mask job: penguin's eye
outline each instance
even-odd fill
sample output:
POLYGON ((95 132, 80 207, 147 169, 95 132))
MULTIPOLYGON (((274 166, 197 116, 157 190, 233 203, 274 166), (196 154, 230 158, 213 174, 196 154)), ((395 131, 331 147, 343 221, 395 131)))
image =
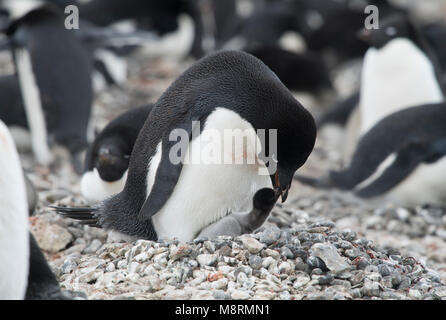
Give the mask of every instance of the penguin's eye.
POLYGON ((397 29, 395 27, 391 26, 385 29, 385 32, 387 36, 392 37, 396 35, 397 33, 397 29))

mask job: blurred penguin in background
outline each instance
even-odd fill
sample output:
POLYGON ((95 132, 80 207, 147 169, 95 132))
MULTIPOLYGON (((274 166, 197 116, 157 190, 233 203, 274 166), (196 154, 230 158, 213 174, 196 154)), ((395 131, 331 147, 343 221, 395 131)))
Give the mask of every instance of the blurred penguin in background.
POLYGON ((348 140, 344 149, 344 161, 348 161, 355 147, 360 136, 364 134, 380 120, 389 115, 402 109, 422 104, 443 102, 444 98, 444 92, 441 80, 441 72, 436 58, 429 45, 414 23, 407 16, 398 14, 382 20, 380 24, 380 29, 374 30, 365 30, 360 33, 360 37, 370 45, 364 58, 359 99, 359 107, 351 114, 347 124, 346 136, 348 140))
POLYGON ((132 109, 123 113, 108 123, 102 131, 96 136, 94 141, 88 148, 85 160, 85 167, 81 182, 81 194, 88 200, 92 202, 98 202, 123 190, 126 181, 129 164, 130 156, 139 133, 144 124, 146 119, 152 108, 152 104, 132 109))
POLYGON ((204 53, 202 45, 203 32, 203 26, 201 14, 197 2, 192 0, 168 0, 164 1, 148 0, 132 0, 124 2, 117 0, 92 0, 87 2, 81 2, 78 4, 81 14, 81 18, 92 23, 97 26, 129 30, 139 29, 153 32, 156 41, 148 42, 143 44, 145 51, 155 56, 166 56, 183 57, 190 55, 195 58, 201 57, 204 53))
POLYGON ((53 160, 51 146, 60 145, 66 148, 72 156, 74 167, 80 169, 80 154, 87 146, 87 131, 89 124, 92 100, 93 96, 91 75, 92 69, 92 62, 88 51, 72 31, 65 29, 63 13, 53 6, 40 4, 36 6, 31 6, 31 11, 18 12, 16 6, 11 6, 12 20, 6 31, 13 53, 19 85, 26 117, 26 125, 30 130, 32 148, 38 162, 44 165, 49 165, 53 160))
POLYGON ((446 203, 446 185, 443 180, 446 169, 446 107, 445 102, 435 104, 425 104, 403 109, 382 119, 362 136, 354 153, 350 164, 341 170, 331 170, 324 177, 317 179, 307 177, 297 176, 298 181, 320 188, 335 188, 348 191, 353 191, 357 196, 377 202, 388 201, 398 205, 411 206, 427 203, 442 205, 446 203))

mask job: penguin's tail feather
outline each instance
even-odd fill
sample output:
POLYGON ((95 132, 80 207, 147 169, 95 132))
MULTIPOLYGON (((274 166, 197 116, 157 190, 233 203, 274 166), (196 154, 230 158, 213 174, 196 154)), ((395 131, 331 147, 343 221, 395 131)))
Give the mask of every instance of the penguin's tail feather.
POLYGON ((64 217, 70 218, 76 220, 83 224, 87 225, 102 228, 98 223, 98 219, 95 214, 98 209, 93 207, 68 207, 48 206, 59 214, 64 217))
POLYGON ((334 184, 330 176, 331 175, 327 175, 317 178, 299 175, 295 175, 294 178, 301 183, 307 185, 311 186, 315 188, 324 189, 328 189, 334 187, 334 184))

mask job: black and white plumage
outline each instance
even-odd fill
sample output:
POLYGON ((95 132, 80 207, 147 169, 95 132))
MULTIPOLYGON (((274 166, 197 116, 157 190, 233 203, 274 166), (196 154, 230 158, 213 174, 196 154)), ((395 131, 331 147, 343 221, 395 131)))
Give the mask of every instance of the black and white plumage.
POLYGON ((361 122, 360 133, 363 134, 381 119, 390 114, 405 108, 422 104, 443 102, 444 93, 439 76, 438 64, 429 46, 415 24, 407 17, 403 15, 393 15, 381 21, 381 28, 376 30, 364 30, 361 34, 362 39, 371 45, 364 58, 361 83, 359 109, 361 122))
POLYGON ((368 0, 364 1, 348 0, 343 1, 325 0, 301 0, 294 2, 295 6, 295 12, 299 12, 300 18, 300 29, 308 49, 314 52, 320 53, 329 58, 328 61, 333 62, 334 65, 350 59, 360 58, 367 51, 367 45, 359 40, 355 35, 358 30, 364 27, 364 22, 367 17, 365 13, 365 8, 370 5, 377 6, 379 13, 379 25, 381 29, 381 20, 388 16, 397 13, 404 15, 407 12, 402 8, 396 6, 387 0, 368 0))
POLYGON ((136 28, 155 32, 160 41, 153 43, 146 43, 147 51, 153 51, 162 54, 170 54, 169 50, 175 49, 179 50, 179 46, 183 46, 182 54, 189 54, 196 58, 201 57, 204 53, 202 45, 203 32, 203 24, 197 1, 191 0, 168 0, 164 1, 150 0, 131 0, 124 3, 118 0, 93 0, 88 2, 79 4, 79 10, 81 13, 81 18, 98 26, 109 26, 124 21, 130 21, 134 22, 136 28))
POLYGON ((51 6, 45 5, 34 9, 12 22, 6 32, 12 44, 13 52, 28 125, 31 131, 32 147, 38 161, 43 164, 50 164, 52 157, 49 145, 53 143, 61 145, 67 148, 71 154, 76 155, 87 146, 87 130, 89 123, 92 99, 92 87, 91 76, 92 62, 88 51, 74 33, 64 28, 64 14, 51 6))
MULTIPOLYGON (((227 51, 205 57, 183 73, 165 92, 154 106, 135 144, 130 163, 126 184, 122 192, 106 200, 93 209, 58 209, 69 216, 89 219, 106 229, 113 229, 132 236, 150 239, 175 237, 185 241, 193 239, 202 229, 225 216, 229 212, 250 211, 253 196, 257 190, 266 187, 278 189, 284 201, 296 170, 305 162, 314 145, 316 132, 314 121, 310 113, 300 105, 272 71, 255 57, 242 52, 227 51), (258 140, 255 129, 277 129, 277 154, 271 155, 277 162, 277 170, 271 174, 260 175, 258 170, 266 167, 260 160, 242 165, 218 163, 213 164, 175 163, 169 160, 170 150, 179 142, 168 140, 173 129, 184 129, 189 140, 194 132, 200 136, 213 130, 221 133, 225 130, 240 129, 253 133, 247 139, 245 152, 230 152, 228 157, 258 157, 255 147, 258 140), (201 121, 201 133, 196 133, 196 126, 192 129, 192 121, 201 121)), ((195 137, 189 144, 183 160, 190 155, 203 153, 199 138, 195 137)), ((268 150, 268 140, 261 146, 262 150, 268 150)))
POLYGON ((0 162, 2 169, 0 176, 0 265, 0 299, 65 299, 61 292, 57 281, 32 235, 29 231, 28 210, 25 182, 18 154, 9 131, 2 121, 0 121, 0 162))
POLYGON ((300 31, 300 11, 294 11, 294 3, 284 2, 273 2, 268 3, 263 6, 255 6, 255 10, 247 16, 242 16, 238 13, 231 20, 229 26, 225 29, 224 38, 226 41, 221 47, 225 49, 241 49, 255 45, 279 46, 282 37, 287 32, 296 32, 300 31))
POLYGON ((323 188, 332 187, 347 190, 353 190, 356 195, 365 198, 372 198, 383 196, 401 205, 413 205, 423 203, 431 203, 444 204, 446 200, 446 186, 444 182, 444 174, 446 170, 446 107, 444 103, 417 106, 405 109, 392 114, 380 121, 362 137, 348 167, 340 171, 332 171, 326 176, 320 179, 297 176, 299 181, 323 188))
POLYGON ((356 98, 347 102, 346 108, 350 109, 346 135, 349 139, 344 145, 344 160, 348 161, 359 139, 363 135, 379 121, 389 115, 402 109, 422 104, 443 102, 444 98, 442 83, 440 82, 438 64, 429 46, 415 24, 405 15, 396 14, 385 18, 380 21, 380 29, 372 30, 362 29, 357 35, 370 46, 365 55, 362 69, 358 108, 355 108, 356 98))
POLYGON ((371 45, 366 54, 364 61, 359 99, 359 107, 352 113, 349 122, 350 129, 356 127, 357 133, 347 132, 347 136, 354 146, 348 146, 354 152, 351 158, 351 164, 341 173, 333 173, 321 179, 309 179, 305 177, 299 177, 300 181, 320 187, 329 186, 355 191, 359 196, 370 198, 383 196, 401 205, 411 205, 422 202, 442 203, 445 192, 441 175, 446 170, 444 160, 432 161, 433 155, 442 145, 435 142, 441 134, 435 115, 441 115, 444 98, 443 89, 439 76, 439 70, 437 62, 424 38, 416 25, 403 15, 394 15, 382 20, 380 29, 363 31, 361 37, 371 45), (433 127, 440 131, 429 134, 433 127), (430 107, 431 104, 438 104, 438 107, 430 107))
POLYGON ((87 150, 85 161, 85 171, 81 180, 81 192, 84 197, 91 201, 100 201, 119 192, 123 189, 126 180, 130 157, 134 145, 140 131, 144 124, 146 119, 152 108, 152 104, 132 109, 122 114, 113 120, 97 135, 92 143, 87 150))

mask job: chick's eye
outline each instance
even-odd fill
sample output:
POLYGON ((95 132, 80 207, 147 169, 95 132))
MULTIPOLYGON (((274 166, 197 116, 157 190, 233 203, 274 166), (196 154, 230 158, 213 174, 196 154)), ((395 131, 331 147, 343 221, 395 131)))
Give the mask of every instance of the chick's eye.
POLYGON ((397 29, 394 27, 387 27, 385 30, 386 35, 391 37, 396 35, 397 33, 397 29))

